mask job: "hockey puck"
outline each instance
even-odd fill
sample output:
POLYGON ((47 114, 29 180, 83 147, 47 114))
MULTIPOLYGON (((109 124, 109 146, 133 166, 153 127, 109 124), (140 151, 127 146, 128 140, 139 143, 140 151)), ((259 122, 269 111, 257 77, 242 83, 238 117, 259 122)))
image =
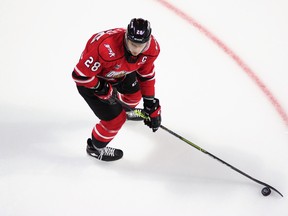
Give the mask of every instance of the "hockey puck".
POLYGON ((271 191, 269 187, 264 187, 261 192, 263 196, 267 196, 270 195, 271 191))

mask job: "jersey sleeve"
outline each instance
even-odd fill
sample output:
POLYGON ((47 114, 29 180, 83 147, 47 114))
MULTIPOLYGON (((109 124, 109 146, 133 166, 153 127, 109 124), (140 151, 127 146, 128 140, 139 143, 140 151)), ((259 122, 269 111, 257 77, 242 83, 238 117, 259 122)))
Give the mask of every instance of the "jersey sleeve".
POLYGON ((154 63, 158 56, 160 52, 160 48, 158 43, 157 42, 153 37, 150 46, 151 46, 150 50, 147 54, 146 60, 145 64, 141 67, 137 71, 139 83, 141 88, 141 92, 144 98, 145 97, 154 97, 155 95, 155 67, 154 63))
POLYGON ((77 85, 79 86, 83 86, 88 88, 92 88, 96 86, 98 82, 97 73, 98 75, 101 71, 103 67, 103 63, 100 58, 99 55, 98 48, 99 50, 99 44, 97 40, 94 39, 98 36, 95 33, 88 41, 79 61, 75 67, 72 73, 72 77, 77 85))
POLYGON ((144 98, 145 97, 154 97, 155 93, 155 77, 154 64, 153 62, 148 65, 144 66, 146 67, 141 68, 137 71, 137 75, 139 83, 141 88, 141 92, 144 98))
POLYGON ((83 53, 80 60, 79 61, 75 67, 73 71, 72 76, 74 80, 78 86, 83 86, 89 88, 91 88, 97 85, 98 81, 97 74, 101 71, 102 67, 102 65, 98 57, 94 55, 90 52, 86 53, 83 53))
POLYGON ((124 30, 119 28, 117 29, 113 29, 97 33, 92 36, 88 41, 79 61, 75 67, 73 71, 72 76, 74 80, 78 86, 83 86, 88 88, 92 88, 96 86, 98 82, 98 76, 103 75, 103 71, 107 70, 107 68, 111 68, 113 66, 113 62, 119 58, 117 54, 115 54, 114 50, 117 50, 109 46, 113 46, 118 37, 122 44, 121 32, 124 30))

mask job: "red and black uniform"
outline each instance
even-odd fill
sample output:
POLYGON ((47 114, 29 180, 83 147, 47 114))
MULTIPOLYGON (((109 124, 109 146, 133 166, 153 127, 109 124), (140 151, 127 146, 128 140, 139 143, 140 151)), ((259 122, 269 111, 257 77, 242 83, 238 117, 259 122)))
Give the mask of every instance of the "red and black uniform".
POLYGON ((95 34, 89 39, 78 63, 73 70, 72 76, 77 86, 78 90, 100 121, 94 128, 92 132, 92 140, 96 146, 100 148, 106 146, 114 137, 121 128, 126 120, 126 114, 121 105, 117 103, 111 104, 104 102, 94 94, 94 87, 98 84, 99 80, 104 80, 110 83, 118 92, 119 99, 133 108, 138 105, 142 97, 149 98, 154 98, 155 92, 155 81, 154 62, 158 56, 160 51, 159 45, 152 35, 143 52, 138 55, 136 63, 129 63, 124 56, 128 53, 125 47, 125 35, 126 29, 116 28, 95 34))

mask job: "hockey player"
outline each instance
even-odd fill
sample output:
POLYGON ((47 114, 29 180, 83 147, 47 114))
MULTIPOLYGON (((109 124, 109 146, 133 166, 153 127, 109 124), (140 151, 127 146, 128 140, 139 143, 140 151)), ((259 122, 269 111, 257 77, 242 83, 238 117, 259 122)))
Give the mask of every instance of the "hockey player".
POLYGON ((151 29, 149 21, 139 18, 134 18, 129 23, 127 29, 121 28, 112 29, 94 34, 88 41, 79 61, 73 71, 72 76, 76 84, 79 93, 85 100, 94 113, 100 120, 95 126, 92 131, 92 137, 87 140, 87 146, 86 150, 88 154, 100 160, 107 161, 113 161, 122 158, 123 154, 122 150, 106 146, 114 138, 126 120, 126 112, 122 105, 115 101, 115 97, 128 106, 134 108, 138 105, 141 99, 143 99, 143 111, 149 118, 144 121, 145 125, 149 126, 153 132, 157 131, 161 123, 161 109, 159 99, 155 98, 155 79, 154 62, 158 56, 160 51, 159 44, 151 33, 151 29))

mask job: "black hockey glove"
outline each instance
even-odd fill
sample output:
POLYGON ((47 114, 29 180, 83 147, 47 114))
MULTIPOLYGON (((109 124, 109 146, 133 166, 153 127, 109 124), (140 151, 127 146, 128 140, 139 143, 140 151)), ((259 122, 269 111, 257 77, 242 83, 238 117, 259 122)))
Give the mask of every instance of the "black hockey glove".
POLYGON ((113 90, 112 85, 104 80, 99 79, 99 81, 97 85, 93 88, 94 90, 94 94, 104 102, 107 103, 111 104, 116 103, 114 98, 113 97, 113 90))
POLYGON ((157 98, 151 99, 145 99, 145 98, 143 99, 144 103, 144 113, 150 118, 144 119, 145 126, 146 125, 151 128, 153 132, 157 131, 161 124, 161 107, 157 98))

